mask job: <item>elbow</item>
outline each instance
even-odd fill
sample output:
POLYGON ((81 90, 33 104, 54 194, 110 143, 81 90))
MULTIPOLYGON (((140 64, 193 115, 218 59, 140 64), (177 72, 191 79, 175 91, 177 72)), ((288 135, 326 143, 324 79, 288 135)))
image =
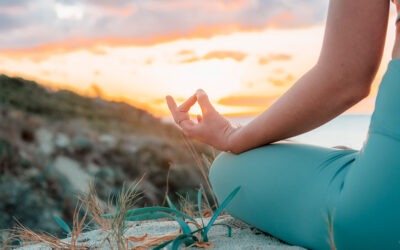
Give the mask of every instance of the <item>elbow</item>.
POLYGON ((367 97, 370 93, 371 86, 376 74, 378 67, 374 64, 368 64, 363 66, 345 65, 329 65, 327 68, 326 66, 324 71, 327 76, 330 76, 329 81, 331 86, 331 90, 335 93, 343 93, 344 102, 349 106, 351 106, 358 102, 367 97))
POLYGON ((355 103, 356 103, 367 97, 370 93, 371 89, 371 86, 374 80, 378 68, 376 65, 372 64, 370 65, 364 65, 364 67, 360 67, 356 69, 354 69, 352 75, 348 77, 347 81, 345 81, 345 86, 343 87, 348 87, 346 88, 350 89, 351 94, 350 95, 354 102, 355 103))
POLYGON ((370 84, 368 85, 362 85, 356 86, 352 92, 351 92, 349 100, 352 105, 351 106, 359 102, 365 98, 370 94, 370 84))
POLYGON ((342 101, 341 101, 344 106, 343 109, 345 109, 349 108, 362 100, 367 97, 370 93, 370 89, 371 84, 367 82, 360 83, 358 78, 355 82, 350 81, 345 83, 347 84, 341 85, 341 87, 340 92, 343 93, 342 97, 342 101))

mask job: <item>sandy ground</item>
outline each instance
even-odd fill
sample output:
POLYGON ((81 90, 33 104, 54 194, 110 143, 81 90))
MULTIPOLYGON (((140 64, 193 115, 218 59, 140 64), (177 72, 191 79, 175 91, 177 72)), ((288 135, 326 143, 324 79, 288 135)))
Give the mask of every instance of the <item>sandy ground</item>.
MULTIPOLYGON (((217 220, 217 223, 225 223, 232 226, 232 237, 228 237, 226 228, 222 226, 214 226, 209 233, 209 240, 213 247, 212 249, 227 249, 234 250, 245 249, 254 250, 258 249, 291 250, 296 250, 305 249, 300 247, 287 245, 274 238, 259 231, 244 223, 229 216, 225 216, 217 220)), ((176 222, 168 221, 152 221, 148 222, 141 222, 130 224, 125 234, 126 237, 131 236, 140 237, 147 233, 147 237, 168 235, 169 234, 178 233, 179 227, 176 222)), ((99 230, 95 230, 82 234, 79 238, 80 244, 98 249, 111 249, 111 248, 108 242, 103 240, 107 235, 107 233, 99 230)), ((28 250, 39 249, 50 249, 52 248, 44 245, 32 245, 20 249, 28 250)), ((140 243, 129 242, 129 249, 139 245, 140 243)), ((192 247, 192 249, 197 249, 199 248, 192 247)), ((207 223, 208 219, 203 222, 207 223)), ((68 238, 64 240, 68 242, 68 238)))

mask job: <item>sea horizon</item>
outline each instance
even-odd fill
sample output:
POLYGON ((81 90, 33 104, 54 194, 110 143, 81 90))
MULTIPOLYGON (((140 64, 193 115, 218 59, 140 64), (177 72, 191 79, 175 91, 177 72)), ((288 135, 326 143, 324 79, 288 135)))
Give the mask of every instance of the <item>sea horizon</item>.
MULTIPOLYGON (((320 146, 326 147, 345 146, 357 150, 361 149, 367 137, 368 129, 371 117, 371 114, 342 114, 317 128, 297 136, 291 138, 289 139, 295 142, 320 146)), ((255 118, 255 116, 248 116, 246 117, 225 117, 235 125, 245 125, 255 118)), ((169 123, 173 122, 172 117, 162 118, 162 121, 169 123)))

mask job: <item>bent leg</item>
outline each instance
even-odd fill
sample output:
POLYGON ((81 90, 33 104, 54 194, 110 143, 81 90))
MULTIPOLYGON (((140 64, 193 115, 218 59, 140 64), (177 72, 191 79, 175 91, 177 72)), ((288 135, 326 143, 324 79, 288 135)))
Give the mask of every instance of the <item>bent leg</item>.
POLYGON ((334 216, 334 237, 338 249, 400 249, 400 60, 392 60, 379 88, 375 109, 371 121, 368 140, 345 178, 344 186, 339 199, 334 216))
POLYGON ((221 202, 237 185, 242 188, 226 209, 228 213, 291 244, 295 244, 314 249, 330 249, 328 238, 328 226, 326 222, 326 216, 331 206, 335 203, 349 165, 354 161, 356 151, 331 149, 306 145, 283 143, 278 143, 254 149, 238 155, 223 153, 215 160, 210 171, 210 180, 217 198, 221 202))

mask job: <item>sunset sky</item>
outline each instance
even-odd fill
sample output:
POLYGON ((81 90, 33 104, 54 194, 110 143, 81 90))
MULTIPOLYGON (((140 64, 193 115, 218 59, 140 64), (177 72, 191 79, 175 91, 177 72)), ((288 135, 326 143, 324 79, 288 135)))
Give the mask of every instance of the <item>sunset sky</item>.
MULTIPOLYGON (((0 8, 0 73, 32 79, 55 88, 68 88, 87 95, 98 95, 108 99, 125 101, 148 110, 159 117, 168 115, 164 96, 170 94, 182 101, 199 88, 204 88, 221 114, 248 115, 260 112, 270 105, 316 62, 322 44, 328 1, 317 0, 130 0, 1 0, 0 8)), ((378 83, 385 67, 381 67, 370 96, 349 111, 353 113, 372 113, 378 83)), ((383 65, 388 62, 394 35, 394 25, 390 25, 383 65)), ((390 23, 394 24, 394 9, 392 9, 390 23)))

